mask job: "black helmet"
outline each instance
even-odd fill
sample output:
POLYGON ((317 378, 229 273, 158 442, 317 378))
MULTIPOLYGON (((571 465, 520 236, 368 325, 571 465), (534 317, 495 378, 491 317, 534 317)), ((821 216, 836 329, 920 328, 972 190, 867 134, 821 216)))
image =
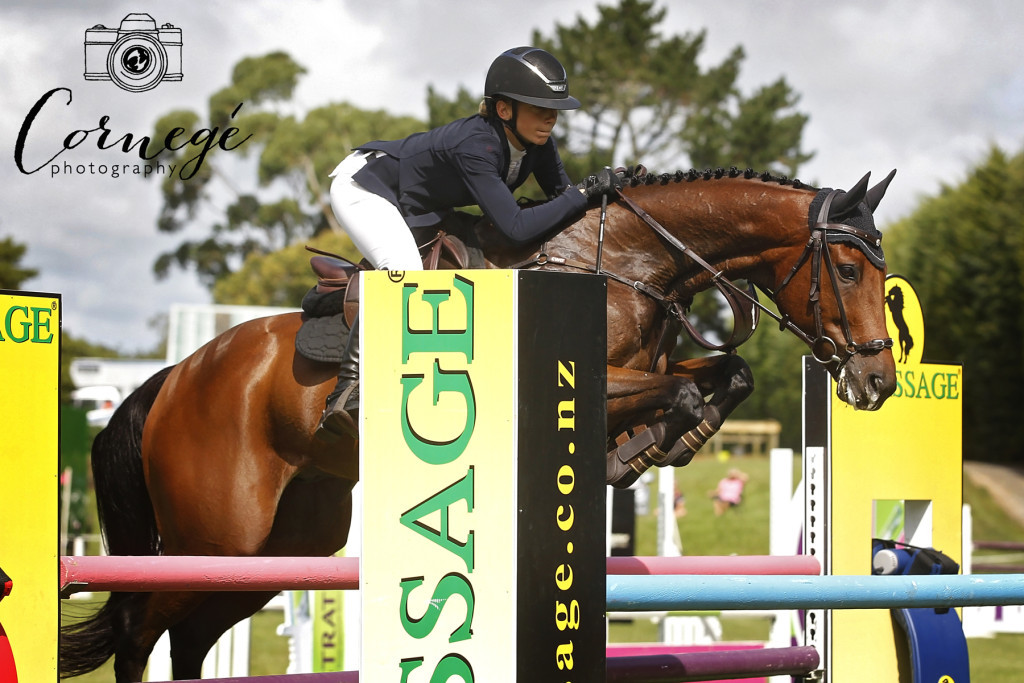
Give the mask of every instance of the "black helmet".
POLYGON ((551 109, 566 110, 580 108, 580 102, 568 94, 568 84, 565 70, 558 60, 549 53, 539 48, 524 46, 505 51, 494 60, 487 73, 485 84, 485 97, 500 95, 521 102, 551 109))

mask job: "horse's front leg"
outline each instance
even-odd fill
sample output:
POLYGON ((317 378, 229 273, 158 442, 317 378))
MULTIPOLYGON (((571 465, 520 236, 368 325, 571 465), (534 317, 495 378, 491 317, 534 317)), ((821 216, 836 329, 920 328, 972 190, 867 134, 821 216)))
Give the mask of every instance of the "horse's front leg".
POLYGON ((607 483, 620 488, 628 487, 644 472, 652 466, 664 464, 668 455, 665 451, 685 433, 704 419, 704 397, 697 383, 687 376, 657 374, 609 366, 607 377, 609 434, 618 434, 641 425, 649 427, 625 443, 611 449, 607 457, 607 483))
POLYGON ((681 466, 688 464, 695 454, 721 427, 726 418, 753 392, 754 386, 753 376, 748 364, 739 356, 729 354, 688 360, 670 365, 668 372, 676 376, 688 378, 696 384, 702 396, 707 397, 700 424, 682 435, 662 465, 681 466))
POLYGON ((649 428, 609 452, 607 458, 607 482, 621 488, 629 486, 651 466, 686 466, 695 454, 720 428, 723 422, 753 390, 753 376, 747 363, 737 355, 721 355, 684 361, 670 365, 665 376, 610 367, 608 377, 608 408, 610 433, 615 434, 640 424, 650 424, 649 428))

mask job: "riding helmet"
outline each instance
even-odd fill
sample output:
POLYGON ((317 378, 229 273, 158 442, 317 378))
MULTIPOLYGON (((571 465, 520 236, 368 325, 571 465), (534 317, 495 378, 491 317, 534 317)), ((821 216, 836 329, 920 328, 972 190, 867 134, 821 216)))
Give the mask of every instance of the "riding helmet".
POLYGON ((490 97, 498 95, 514 100, 546 108, 562 110, 578 109, 581 105, 577 99, 569 95, 566 71, 559 61, 547 51, 533 47, 525 46, 507 50, 497 57, 488 70, 485 82, 485 96, 490 97))

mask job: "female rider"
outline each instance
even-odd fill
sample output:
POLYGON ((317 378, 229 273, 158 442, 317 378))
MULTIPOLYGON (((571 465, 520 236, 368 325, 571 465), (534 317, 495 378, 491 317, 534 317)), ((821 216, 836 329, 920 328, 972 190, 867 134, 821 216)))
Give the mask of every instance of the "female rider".
MULTIPOLYGON (((362 255, 378 270, 422 270, 422 262, 410 228, 436 224, 455 207, 477 204, 495 227, 512 240, 522 244, 561 227, 584 212, 590 201, 619 187, 618 178, 606 169, 578 186, 572 185, 564 170, 552 133, 559 111, 579 108, 580 102, 569 94, 565 69, 549 52, 533 47, 519 47, 502 52, 490 66, 485 81, 485 96, 478 114, 401 140, 369 142, 358 147, 332 172, 331 201, 336 217, 362 255), (550 201, 528 208, 519 207, 513 193, 532 173, 550 201)), ((359 331, 357 319, 351 332, 334 390, 329 395, 316 435, 331 442, 343 434, 357 437, 359 331)))

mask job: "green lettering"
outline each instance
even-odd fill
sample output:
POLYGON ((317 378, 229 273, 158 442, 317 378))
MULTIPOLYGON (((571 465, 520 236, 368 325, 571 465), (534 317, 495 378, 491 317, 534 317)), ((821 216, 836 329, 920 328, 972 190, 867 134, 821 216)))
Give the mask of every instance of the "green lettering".
POLYGON ((44 329, 49 333, 50 316, 51 310, 47 307, 32 307, 33 317, 33 323, 32 325, 34 333, 32 339, 32 343, 51 343, 53 339, 52 333, 48 334, 45 339, 40 336, 40 330, 44 329), (41 317, 45 314, 46 319, 42 321, 41 317))
POLYGON ((399 664, 402 675, 401 679, 401 683, 407 683, 409 675, 412 671, 419 667, 423 664, 423 657, 418 658, 402 659, 399 664))
POLYGON ((906 381, 906 396, 909 398, 915 398, 915 387, 913 383, 914 379, 914 373, 910 371, 905 373, 904 378, 906 381))
POLYGON ((8 311, 5 317, 5 329, 10 340, 16 343, 21 343, 27 341, 30 335, 28 330, 32 325, 26 321, 18 323, 22 326, 23 335, 16 335, 13 328, 14 323, 13 321, 15 312, 22 312, 27 319, 28 315, 28 308, 21 306, 12 306, 8 311))
POLYGON ((947 388, 946 382, 945 382, 947 375, 943 373, 935 373, 931 379, 931 392, 935 399, 942 399, 946 398, 947 388))
MULTIPOLYGON (((474 683, 473 670, 467 660, 458 654, 450 654, 441 659, 430 678, 430 683, 446 683, 451 676, 457 676, 467 683, 474 683)), ((423 664, 423 658, 401 659, 400 667, 402 674, 401 683, 407 683, 410 672, 414 670, 423 664)))
MULTIPOLYGON (((408 447, 421 461, 434 465, 447 464, 458 458, 464 451, 472 435, 475 425, 476 410, 475 397, 469 375, 466 371, 446 371, 440 368, 439 363, 436 358, 433 364, 432 381, 433 388, 432 405, 436 407, 441 393, 450 392, 461 394, 465 402, 465 419, 460 433, 450 440, 436 441, 423 436, 413 428, 409 410, 409 399, 412 393, 423 381, 423 375, 403 375, 401 381, 403 388, 401 419, 402 434, 408 447)), ((427 423, 436 424, 437 419, 428 419, 427 423)))
POLYGON ((470 466, 466 476, 403 513, 400 518, 400 523, 404 526, 452 553, 463 560, 469 573, 474 570, 474 531, 470 530, 465 541, 461 543, 449 535, 449 509, 456 501, 463 500, 466 504, 467 512, 474 512, 474 468, 470 466), (440 529, 434 529, 421 521, 423 517, 438 512, 440 516, 440 529))
POLYGON ((918 398, 931 398, 931 395, 929 391, 927 373, 922 373, 920 378, 917 392, 918 398))
POLYGON ((445 655, 438 664, 430 680, 430 683, 447 683, 452 676, 456 676, 466 683, 471 683, 475 680, 472 668, 468 661, 462 656, 456 653, 445 655))
POLYGON ((948 398, 955 400, 959 400, 960 397, 959 392, 959 373, 948 373, 948 398))
POLYGON ((455 326, 453 322, 443 328, 441 322, 441 304, 448 301, 451 296, 451 290, 430 290, 422 292, 421 297, 432 309, 430 329, 413 329, 410 324, 409 312, 412 295, 418 290, 418 285, 414 283, 406 284, 403 289, 403 309, 402 364, 406 363, 411 354, 420 352, 434 354, 446 352, 457 352, 462 354, 470 363, 473 359, 474 305, 474 283, 457 275, 453 279, 454 287, 461 295, 465 305, 466 312, 463 326, 455 326))
POLYGON ((465 577, 456 573, 451 573, 444 576, 438 583, 421 616, 417 618, 409 614, 408 604, 410 593, 424 583, 422 578, 401 579, 400 584, 402 595, 400 606, 400 618, 406 633, 414 638, 421 639, 426 637, 432 632, 449 598, 457 594, 465 600, 467 614, 465 620, 450 635, 449 642, 453 643, 469 639, 472 635, 472 623, 475 606, 475 596, 471 585, 465 577))

